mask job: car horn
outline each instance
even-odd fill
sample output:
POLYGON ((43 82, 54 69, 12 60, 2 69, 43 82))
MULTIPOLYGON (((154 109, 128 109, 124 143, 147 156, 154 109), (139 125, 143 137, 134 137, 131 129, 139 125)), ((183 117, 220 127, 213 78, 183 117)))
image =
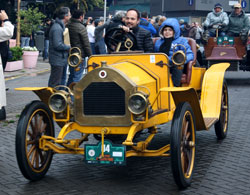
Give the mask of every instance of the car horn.
POLYGON ((79 70, 78 66, 82 63, 81 50, 77 47, 72 47, 69 52, 68 63, 71 67, 75 68, 77 72, 77 67, 79 70))
POLYGON ((175 65, 180 66, 184 65, 186 60, 186 48, 185 46, 181 44, 178 44, 174 46, 173 51, 174 52, 172 56, 172 61, 175 65), (175 50, 178 46, 183 47, 185 51, 179 50, 175 52, 175 50))

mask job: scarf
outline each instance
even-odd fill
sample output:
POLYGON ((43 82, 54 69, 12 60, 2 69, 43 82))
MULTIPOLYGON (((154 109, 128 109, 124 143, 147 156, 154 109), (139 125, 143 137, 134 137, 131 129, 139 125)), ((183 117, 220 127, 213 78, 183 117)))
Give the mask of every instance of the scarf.
POLYGON ((168 55, 169 55, 169 53, 173 39, 175 38, 172 37, 170 38, 164 38, 164 42, 162 44, 159 49, 159 51, 164 53, 168 55))

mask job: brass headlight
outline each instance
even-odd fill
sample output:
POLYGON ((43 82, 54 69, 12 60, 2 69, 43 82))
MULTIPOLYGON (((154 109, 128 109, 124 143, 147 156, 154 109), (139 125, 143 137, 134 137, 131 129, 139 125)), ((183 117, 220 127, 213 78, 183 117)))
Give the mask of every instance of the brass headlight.
POLYGON ((64 91, 59 91, 55 93, 50 96, 48 103, 49 107, 52 111, 56 113, 60 113, 64 111, 67 107, 68 103, 68 93, 64 91))
POLYGON ((172 61, 175 65, 180 66, 185 64, 186 58, 186 47, 183 45, 179 44, 175 46, 174 45, 173 52, 174 52, 172 56, 172 61), (184 51, 180 50, 179 50, 175 52, 176 47, 179 47, 177 46, 185 48, 184 49, 184 51))
POLYGON ((72 47, 69 52, 68 63, 70 66, 75 68, 79 66, 81 63, 82 62, 81 51, 78 47, 72 47))
POLYGON ((186 56, 184 52, 182 50, 178 50, 180 51, 175 52, 172 57, 172 61, 175 65, 180 66, 180 65, 184 65, 186 60, 186 56))
POLYGON ((141 114, 145 111, 148 106, 148 100, 143 94, 139 93, 136 93, 134 94, 129 97, 128 104, 128 108, 131 113, 137 115, 141 114))

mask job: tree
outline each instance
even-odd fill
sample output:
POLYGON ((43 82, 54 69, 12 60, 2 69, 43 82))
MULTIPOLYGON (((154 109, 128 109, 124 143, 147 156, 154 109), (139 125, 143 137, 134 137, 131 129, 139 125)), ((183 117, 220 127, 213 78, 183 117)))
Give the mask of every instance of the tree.
POLYGON ((90 10, 93 10, 94 7, 103 8, 104 4, 103 0, 69 0, 71 1, 65 0, 56 0, 55 2, 57 6, 57 7, 66 6, 71 7, 69 8, 77 9, 78 7, 86 12, 90 10))
POLYGON ((32 33, 32 31, 37 31, 39 30, 39 26, 43 23, 42 22, 45 17, 45 15, 38 11, 38 8, 30 8, 27 10, 21 10, 20 13, 20 25, 21 35, 30 36, 32 33))

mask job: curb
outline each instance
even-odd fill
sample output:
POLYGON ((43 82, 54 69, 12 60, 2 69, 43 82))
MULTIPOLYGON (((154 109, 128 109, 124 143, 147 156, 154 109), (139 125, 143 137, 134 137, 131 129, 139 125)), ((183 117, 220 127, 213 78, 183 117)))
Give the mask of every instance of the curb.
POLYGON ((40 74, 50 71, 50 69, 46 69, 44 70, 38 71, 26 73, 14 75, 15 76, 5 76, 5 81, 13 80, 18 78, 34 74, 40 74))
POLYGON ((50 71, 50 64, 46 62, 42 61, 42 59, 39 59, 35 68, 29 69, 28 68, 24 68, 20 70, 9 72, 4 72, 5 81, 7 81, 15 79, 26 76, 29 76, 41 74, 46 72, 50 71))

